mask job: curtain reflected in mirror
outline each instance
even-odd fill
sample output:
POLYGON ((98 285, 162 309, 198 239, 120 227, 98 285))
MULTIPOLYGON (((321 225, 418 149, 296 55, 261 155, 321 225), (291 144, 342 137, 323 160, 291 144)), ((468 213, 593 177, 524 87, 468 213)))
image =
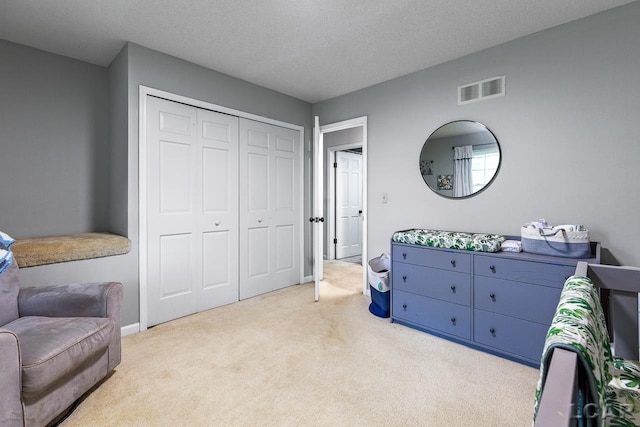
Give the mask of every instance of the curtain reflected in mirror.
POLYGON ((447 198, 465 198, 477 194, 485 189, 495 178, 501 165, 501 151, 497 140, 491 131, 483 125, 473 121, 462 120, 448 123, 442 126, 432 133, 423 145, 419 160, 420 172, 424 181, 435 193, 447 198))

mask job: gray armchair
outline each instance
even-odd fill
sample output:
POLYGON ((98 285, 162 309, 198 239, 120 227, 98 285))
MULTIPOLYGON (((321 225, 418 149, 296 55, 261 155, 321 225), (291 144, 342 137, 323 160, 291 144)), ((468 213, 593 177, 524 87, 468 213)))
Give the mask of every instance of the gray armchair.
POLYGON ((123 293, 123 285, 115 282, 107 283, 77 284, 20 289, 18 267, 14 258, 11 265, 0 276, 0 391, 0 426, 45 426, 57 418, 78 399, 103 379, 119 364, 121 356, 120 309, 123 293))

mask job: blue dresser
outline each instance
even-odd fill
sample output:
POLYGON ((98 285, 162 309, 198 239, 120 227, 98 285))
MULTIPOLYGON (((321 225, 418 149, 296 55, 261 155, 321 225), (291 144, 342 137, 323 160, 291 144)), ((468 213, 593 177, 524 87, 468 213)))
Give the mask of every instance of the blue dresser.
POLYGON ((580 260, 523 253, 500 252, 496 253, 473 252, 436 248, 392 242, 391 295, 391 320, 395 322, 443 337, 488 352, 535 367, 539 365, 546 334, 554 314, 565 279, 574 274, 577 261, 600 262, 600 247, 598 243, 592 243, 592 258, 580 260))

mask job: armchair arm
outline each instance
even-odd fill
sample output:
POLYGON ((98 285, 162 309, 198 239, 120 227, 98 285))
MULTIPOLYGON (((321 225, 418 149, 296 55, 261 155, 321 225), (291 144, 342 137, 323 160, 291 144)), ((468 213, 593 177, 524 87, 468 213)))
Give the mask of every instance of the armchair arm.
POLYGON ((21 398, 21 355, 17 336, 12 332, 4 328, 0 328, 0 384, 2 384, 3 391, 0 397, 0 425, 5 426, 21 426, 25 425, 23 408, 21 398))
POLYGON ((18 298, 18 306, 20 317, 29 316, 62 317, 108 317, 114 319, 120 325, 120 304, 122 299, 123 287, 121 283, 115 282, 73 284, 53 286, 21 288, 18 298))
POLYGON ((20 316, 71 317, 100 317, 113 319, 116 329, 113 340, 108 348, 109 354, 109 362, 108 366, 109 372, 120 363, 121 355, 120 313, 123 296, 123 284, 116 282, 103 282, 101 283, 73 284, 54 286, 22 288, 18 296, 18 308, 20 316))

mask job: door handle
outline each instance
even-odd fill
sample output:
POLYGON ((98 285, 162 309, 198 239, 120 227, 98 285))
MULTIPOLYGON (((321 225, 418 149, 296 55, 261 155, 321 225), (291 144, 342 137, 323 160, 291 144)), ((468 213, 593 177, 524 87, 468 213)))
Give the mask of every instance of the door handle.
POLYGON ((214 223, 215 226, 219 226, 220 225, 220 221, 218 220, 217 219, 214 223))

